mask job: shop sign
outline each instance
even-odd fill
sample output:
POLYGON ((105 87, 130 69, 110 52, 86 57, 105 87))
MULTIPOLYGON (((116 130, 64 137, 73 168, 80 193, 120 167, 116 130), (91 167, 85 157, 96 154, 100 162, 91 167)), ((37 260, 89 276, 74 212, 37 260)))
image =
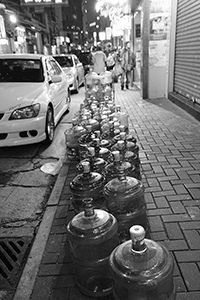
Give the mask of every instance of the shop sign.
POLYGON ((6 38, 6 32, 5 28, 4 19, 2 15, 0 15, 0 38, 6 38))
POLYGON ((44 6, 48 5, 52 6, 60 4, 61 5, 69 5, 69 0, 21 0, 21 5, 31 5, 29 6, 34 5, 34 6, 36 5, 40 5, 44 6))

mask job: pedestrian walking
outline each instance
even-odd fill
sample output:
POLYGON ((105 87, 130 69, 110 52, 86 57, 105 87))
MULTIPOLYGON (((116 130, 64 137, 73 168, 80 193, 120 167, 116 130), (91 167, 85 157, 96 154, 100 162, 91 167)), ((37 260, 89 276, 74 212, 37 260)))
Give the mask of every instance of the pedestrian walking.
POLYGON ((101 74, 101 73, 105 72, 106 68, 106 56, 104 52, 102 50, 101 46, 98 45, 94 54, 93 55, 93 62, 94 68, 93 66, 93 71, 97 73, 97 74, 101 74))
POLYGON ((121 52, 121 65, 122 69, 121 82, 121 88, 123 91, 125 85, 127 89, 129 89, 130 77, 132 69, 133 70, 135 66, 135 56, 133 52, 131 51, 130 47, 129 42, 125 42, 121 52))

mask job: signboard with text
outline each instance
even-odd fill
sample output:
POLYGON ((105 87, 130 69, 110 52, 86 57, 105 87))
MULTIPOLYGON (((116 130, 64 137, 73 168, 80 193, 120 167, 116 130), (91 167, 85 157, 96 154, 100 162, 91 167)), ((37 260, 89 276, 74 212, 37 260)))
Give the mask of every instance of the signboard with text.
POLYGON ((63 5, 69 5, 69 0, 21 0, 21 5, 28 6, 29 4, 29 6, 33 5, 31 6, 40 5, 45 6, 50 5, 48 6, 63 5))

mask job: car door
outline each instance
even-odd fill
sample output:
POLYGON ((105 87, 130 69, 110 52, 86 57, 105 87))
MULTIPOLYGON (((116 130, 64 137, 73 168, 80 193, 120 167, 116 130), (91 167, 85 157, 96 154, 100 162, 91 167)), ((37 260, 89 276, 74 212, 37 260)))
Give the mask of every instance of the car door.
POLYGON ((75 55, 74 56, 74 60, 76 67, 78 75, 79 81, 79 85, 83 83, 84 81, 84 70, 83 65, 75 55))
POLYGON ((62 70, 53 58, 48 58, 46 61, 46 65, 48 74, 50 80, 52 75, 58 75, 62 78, 61 82, 54 83, 50 83, 49 86, 49 98, 50 100, 53 104, 54 108, 54 112, 55 122, 57 123, 58 120, 60 116, 60 113, 66 103, 66 102, 68 91, 67 81, 66 76, 62 70))

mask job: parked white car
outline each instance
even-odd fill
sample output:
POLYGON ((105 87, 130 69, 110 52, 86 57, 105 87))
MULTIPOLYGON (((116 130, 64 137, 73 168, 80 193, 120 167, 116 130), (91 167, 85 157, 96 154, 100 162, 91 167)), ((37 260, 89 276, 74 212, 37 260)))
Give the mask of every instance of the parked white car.
POLYGON ((60 65, 65 73, 66 73, 69 84, 69 87, 71 91, 75 91, 77 94, 79 91, 79 87, 82 85, 84 85, 84 67, 82 63, 79 60, 76 55, 72 54, 62 54, 60 55, 55 55, 53 56, 57 61, 60 65))
POLYGON ((48 56, 37 54, 2 54, 0 57, 0 147, 22 145, 36 143, 45 140, 49 144, 53 141, 55 128, 61 117, 70 107, 71 98, 66 75, 52 56, 48 56))

